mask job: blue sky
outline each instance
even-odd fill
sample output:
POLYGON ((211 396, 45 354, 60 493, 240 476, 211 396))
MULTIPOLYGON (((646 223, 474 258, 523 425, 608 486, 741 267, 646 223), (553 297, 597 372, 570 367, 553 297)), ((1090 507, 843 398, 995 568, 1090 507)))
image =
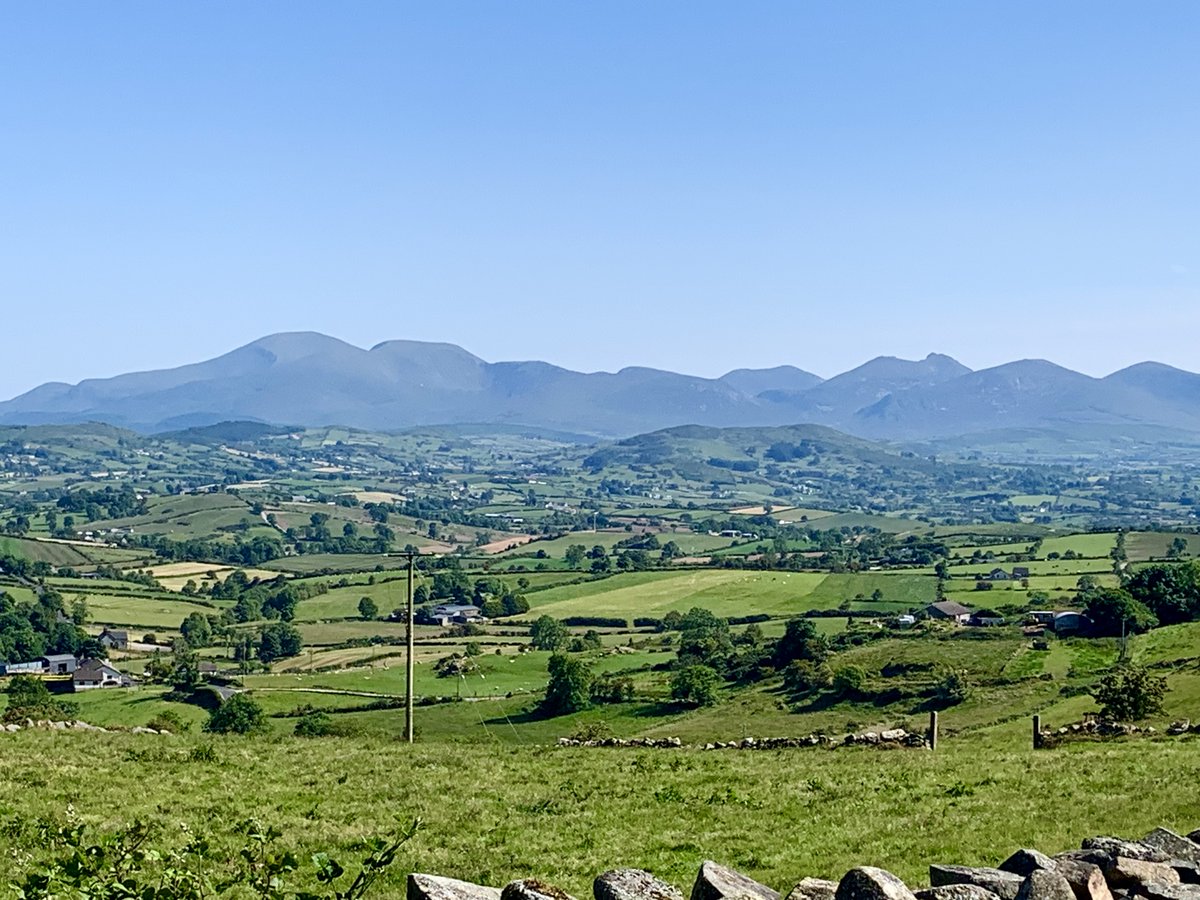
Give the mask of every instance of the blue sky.
POLYGON ((828 376, 875 356, 946 352, 977 368, 1023 357, 1046 357, 1096 375, 1148 357, 1199 370, 1194 334, 1200 317, 1200 5, 1193 2, 648 2, 8 3, 0 36, 0 299, 4 312, 0 397, 40 384, 199 361, 274 331, 320 330, 366 347, 392 337, 452 341, 490 360, 536 358, 588 371, 641 363, 704 375, 787 362, 828 376))

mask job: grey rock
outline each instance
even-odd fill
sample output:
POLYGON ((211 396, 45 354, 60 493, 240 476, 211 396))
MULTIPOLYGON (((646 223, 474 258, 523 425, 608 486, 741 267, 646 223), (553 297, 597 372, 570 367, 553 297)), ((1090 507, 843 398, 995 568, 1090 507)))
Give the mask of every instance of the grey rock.
POLYGON ((1024 881, 1017 895, 1018 900, 1075 900, 1075 895, 1072 887, 1065 877, 1054 871, 1039 869, 1030 874, 1024 881))
POLYGON ((1180 876, 1171 866, 1162 863, 1117 856, 1104 869, 1104 873, 1110 888, 1131 888, 1141 885, 1155 884, 1160 885, 1180 885, 1180 876))
POLYGON ((951 884, 973 884, 991 891, 1003 900, 1015 900, 1024 880, 1020 875, 994 868, 947 865, 930 865, 930 884, 934 887, 951 884))
POLYGON ((834 881, 808 877, 798 883, 787 896, 786 900, 835 900, 838 884, 834 881))
POLYGON ((836 900, 915 900, 915 896, 897 876, 880 868, 864 866, 853 869, 846 873, 840 882, 835 896, 836 900))
POLYGON ((1149 884, 1138 887, 1133 895, 1139 898, 1148 898, 1148 900, 1200 900, 1200 886, 1194 885, 1173 885, 1149 884))
POLYGON ((712 861, 703 861, 699 871, 691 895, 691 900, 779 900, 780 894, 740 873, 712 861))
POLYGON ((555 886, 537 879, 525 879, 508 883, 501 893, 502 900, 575 900, 572 896, 555 886))
POLYGON ((1068 880, 1078 900, 1114 900, 1101 868, 1093 863, 1082 860, 1069 858, 1053 859, 1054 870, 1068 880))
POLYGON ((445 877, 415 873, 409 875, 407 886, 407 900, 501 900, 501 891, 495 888, 482 886, 467 882, 445 877))
POLYGON ((969 884, 952 884, 918 890, 915 894, 917 900, 998 900, 997 895, 990 891, 977 885, 969 884))
POLYGON ((1000 870, 1026 877, 1039 870, 1055 870, 1055 861, 1045 854, 1035 849, 1023 848, 1018 850, 998 866, 1000 870))
POLYGON ((1093 850, 1074 850, 1056 854, 1052 857, 1055 861, 1070 860, 1096 865, 1103 869, 1112 862, 1113 855, 1104 851, 1092 849, 1093 850))
POLYGON ((1101 836, 1086 839, 1082 844, 1084 850, 1098 850, 1109 854, 1114 857, 1160 863, 1170 859, 1171 855, 1161 850, 1141 842, 1125 840, 1113 837, 1101 836))
POLYGON ((647 871, 636 869, 617 869, 603 873, 594 880, 593 889, 595 900, 684 900, 682 892, 678 888, 659 879, 647 871))
POLYGON ((1200 863, 1200 843, 1179 835, 1168 829, 1160 827, 1149 833, 1140 843, 1166 853, 1171 859, 1185 860, 1195 863, 1200 863))

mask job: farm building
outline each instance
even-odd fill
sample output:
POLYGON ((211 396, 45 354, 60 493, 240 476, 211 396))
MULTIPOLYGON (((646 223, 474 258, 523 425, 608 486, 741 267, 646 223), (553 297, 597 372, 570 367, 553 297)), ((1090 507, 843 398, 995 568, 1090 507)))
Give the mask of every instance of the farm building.
POLYGON ((57 654, 40 657, 40 661, 43 673, 53 675, 73 674, 78 666, 78 662, 75 656, 71 654, 57 654))
POLYGON ((1055 612, 1052 627, 1056 634, 1077 634, 1088 630, 1091 625, 1090 619, 1081 613, 1073 611, 1055 612))
POLYGON ((1029 615, 1033 622, 1040 625, 1051 625, 1056 614, 1053 610, 1036 610, 1030 612, 1029 615))
POLYGON ((84 661, 75 671, 72 678, 72 690, 77 691, 101 688, 118 688, 131 686, 133 682, 129 677, 124 675, 117 669, 102 660, 93 659, 84 661))
POLYGON ((1015 580, 1024 580, 1030 578, 1030 569, 1027 567, 1014 567, 1012 571, 1012 578, 1015 580))
POLYGON ((129 641, 128 632, 123 630, 116 630, 104 629, 98 637, 100 643, 108 649, 124 650, 128 649, 129 641))
POLYGON ((942 601, 930 605, 925 608, 925 612, 931 619, 950 620, 960 623, 966 622, 973 613, 970 609, 954 601, 942 601))
POLYGON ((1003 625, 1005 621, 1004 617, 994 610, 988 609, 982 609, 974 612, 971 616, 968 623, 973 626, 996 626, 1003 625))
POLYGON ((468 604, 441 604, 434 608, 430 616, 433 623, 444 627, 453 624, 482 623, 487 621, 479 608, 468 604))
POLYGON ((27 662, 17 662, 7 663, 0 665, 0 674, 7 675, 27 674, 32 675, 41 675, 45 669, 42 660, 36 660, 27 662))
POLYGON ((1011 579, 1011 577, 1008 572, 1001 568, 995 568, 988 574, 987 578, 992 581, 1007 581, 1011 579))

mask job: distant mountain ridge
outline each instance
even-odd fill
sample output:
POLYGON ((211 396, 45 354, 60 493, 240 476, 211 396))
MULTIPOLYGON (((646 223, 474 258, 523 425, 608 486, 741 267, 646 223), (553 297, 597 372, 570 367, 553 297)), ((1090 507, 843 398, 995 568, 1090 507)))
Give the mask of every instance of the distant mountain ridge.
POLYGON ((1200 435, 1200 375, 1148 361, 1097 379, 1042 360, 1022 360, 975 372, 945 354, 931 354, 918 362, 883 356, 827 380, 794 366, 735 370, 715 380, 638 366, 615 372, 580 373, 540 361, 486 362, 454 344, 396 340, 366 350, 320 333, 273 334, 216 358, 176 368, 86 380, 76 385, 48 383, 0 405, 0 424, 49 424, 100 421, 145 432, 185 429, 234 420, 301 426, 342 425, 383 431, 438 424, 522 425, 604 437, 621 437, 683 425, 727 427, 817 424, 875 440, 926 440, 1008 429, 1068 430, 1083 425, 1113 428, 1152 426, 1200 435))

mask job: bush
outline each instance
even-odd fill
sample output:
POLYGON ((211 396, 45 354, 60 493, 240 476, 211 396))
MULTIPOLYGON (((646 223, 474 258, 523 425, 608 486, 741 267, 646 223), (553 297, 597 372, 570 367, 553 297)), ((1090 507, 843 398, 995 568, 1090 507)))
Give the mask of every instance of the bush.
POLYGON ((831 683, 832 677, 828 667, 822 663, 815 663, 810 660, 794 660, 783 670, 783 681, 785 689, 794 694, 807 694, 827 688, 831 683))
POLYGON ((934 697, 945 705, 955 705, 966 700, 969 694, 970 687, 964 671, 954 670, 948 670, 940 679, 934 689, 934 697))
POLYGON ((1114 671, 1103 677, 1089 692, 1099 705, 1102 716, 1118 721, 1138 721, 1162 712, 1162 702, 1167 689, 1166 678, 1152 675, 1145 667, 1125 666, 1114 671))
POLYGON ((77 705, 54 700, 42 679, 26 674, 19 674, 13 676, 6 690, 8 697, 7 707, 4 712, 3 721, 9 723, 18 722, 28 719, 38 720, 53 719, 62 719, 74 714, 77 705))
POLYGON ((850 665, 837 670, 833 675, 832 686, 835 693, 839 696, 845 698, 851 698, 861 695, 865 686, 867 678, 865 670, 861 666, 850 665))
POLYGON ((593 703, 620 703, 632 700, 634 693, 634 685, 632 679, 627 676, 618 675, 611 673, 606 673, 593 680, 590 689, 590 698, 593 703))
POLYGON ((210 713, 209 718, 204 727, 205 732, 223 734, 253 734, 266 732, 268 726, 265 713, 260 705, 246 694, 235 694, 210 713))
POLYGON ((319 737, 331 735, 335 732, 333 720, 327 713, 319 710, 310 710, 299 718, 294 729, 294 734, 299 737, 319 737))
POLYGON ((720 675, 712 668, 702 664, 688 665, 677 671, 671 681, 671 694, 675 700, 694 706, 707 706, 717 703, 717 689, 720 675))
POLYGON ((166 731, 172 733, 179 733, 189 730, 190 726, 174 709, 167 709, 158 713, 147 723, 147 727, 160 731, 166 731))

